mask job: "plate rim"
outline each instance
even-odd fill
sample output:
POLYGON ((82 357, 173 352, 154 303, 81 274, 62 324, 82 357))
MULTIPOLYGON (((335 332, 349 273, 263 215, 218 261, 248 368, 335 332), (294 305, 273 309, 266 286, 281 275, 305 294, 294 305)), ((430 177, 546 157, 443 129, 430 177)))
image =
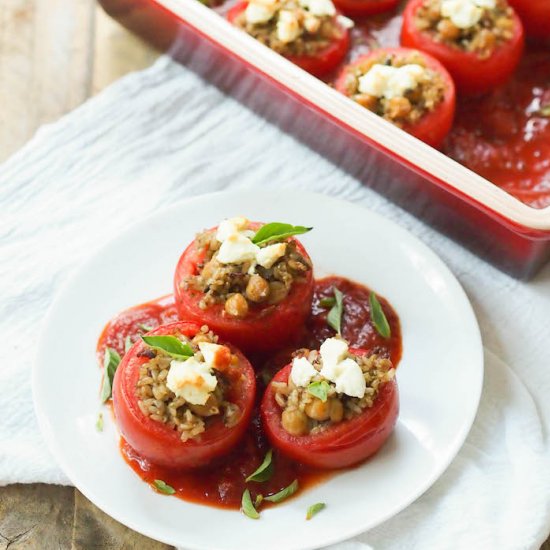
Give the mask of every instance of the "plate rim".
MULTIPOLYGON (((293 194, 294 200, 319 200, 337 203, 336 208, 350 208, 369 216, 377 223, 390 224, 403 236, 421 250, 422 254, 427 257, 431 266, 444 276, 447 284, 452 284, 457 298, 460 297, 463 312, 468 315, 472 337, 475 337, 475 347, 472 351, 479 365, 476 370, 479 374, 471 409, 460 430, 455 435, 445 460, 439 462, 432 475, 428 476, 417 493, 405 500, 366 529, 362 527, 335 530, 334 536, 325 538, 322 546, 327 546, 350 539, 377 527, 403 511, 427 492, 448 468, 462 447, 472 427, 479 408, 484 380, 484 348, 479 324, 473 307, 464 289, 452 271, 433 249, 406 228, 392 220, 362 204, 355 204, 348 200, 321 193, 289 188, 293 194)), ((108 498, 104 498, 86 483, 76 483, 79 476, 65 459, 61 449, 56 445, 39 398, 38 382, 39 378, 38 358, 43 347, 48 326, 65 294, 88 266, 93 263, 96 257, 141 226, 145 226, 153 220, 173 211, 188 207, 194 203, 229 195, 234 196, 250 192, 250 187, 243 186, 237 188, 201 194, 179 200, 167 207, 151 213, 134 223, 130 223, 108 240, 91 250, 86 259, 75 266, 71 273, 57 291, 42 322, 31 372, 31 385, 34 411, 41 434, 53 458, 72 484, 77 489, 97 507, 112 518, 137 532, 154 540, 178 547, 183 543, 168 537, 166 538, 146 526, 142 526, 111 508, 108 498)), ((220 550, 207 542, 201 545, 184 543, 186 550, 220 550)), ((258 198, 279 196, 276 190, 256 188, 253 189, 258 198)), ((288 545, 285 550, 314 550, 320 548, 317 544, 301 544, 296 546, 288 545)))

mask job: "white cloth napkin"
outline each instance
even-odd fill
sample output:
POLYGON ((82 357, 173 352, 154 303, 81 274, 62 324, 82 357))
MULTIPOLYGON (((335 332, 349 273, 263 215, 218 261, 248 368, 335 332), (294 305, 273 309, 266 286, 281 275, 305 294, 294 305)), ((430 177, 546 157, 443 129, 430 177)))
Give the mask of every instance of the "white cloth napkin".
MULTIPOLYGON (((427 493, 391 520, 356 539, 377 549, 538 549, 550 532, 550 398, 550 265, 530 284, 517 282, 488 265, 368 189, 324 159, 169 59, 162 59, 149 70, 126 77, 55 124, 42 128, 27 146, 0 167, 0 281, 2 294, 0 324, 3 343, 0 347, 0 483, 29 482, 69 483, 45 448, 33 412, 30 385, 30 371, 41 321, 56 292, 78 264, 122 229, 145 215, 182 198, 210 191, 245 186, 254 194, 255 186, 309 189, 357 202, 396 221, 434 248, 449 264, 466 289, 480 321, 486 352, 485 382, 479 412, 467 442, 449 468, 427 493)), ((340 547, 359 548, 359 543, 340 547)))

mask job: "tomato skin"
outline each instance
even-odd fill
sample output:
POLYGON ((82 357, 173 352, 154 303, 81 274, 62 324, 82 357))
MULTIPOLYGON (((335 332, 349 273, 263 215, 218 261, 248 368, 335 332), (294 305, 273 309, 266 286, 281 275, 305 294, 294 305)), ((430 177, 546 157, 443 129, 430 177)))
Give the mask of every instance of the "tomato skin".
MULTIPOLYGON (((315 76, 320 77, 324 76, 334 70, 345 57, 349 49, 350 41, 349 30, 344 28, 339 24, 342 34, 328 46, 313 56, 308 55, 294 56, 284 56, 290 61, 315 76)), ((227 15, 229 22, 233 23, 238 16, 246 9, 248 2, 239 2, 230 9, 227 15)))
POLYGON ((411 0, 406 6, 403 15, 403 23, 401 31, 401 45, 418 49, 431 55, 440 61, 447 69, 453 78, 459 93, 468 94, 479 94, 487 92, 506 82, 518 65, 524 48, 524 33, 521 21, 514 11, 514 34, 512 38, 497 48, 488 59, 480 59, 474 52, 465 52, 435 41, 428 34, 417 29, 414 20, 416 12, 425 0, 411 0))
POLYGON ((508 0, 510 5, 516 10, 524 26, 527 38, 536 41, 544 42, 550 45, 550 2, 541 0, 508 0))
MULTIPOLYGON (((182 254, 176 268, 174 282, 176 303, 180 319, 206 325, 222 338, 234 344, 245 351, 268 351, 276 349, 299 338, 310 311, 314 288, 313 269, 308 270, 304 281, 294 282, 286 299, 275 306, 263 305, 251 307, 245 319, 236 319, 225 315, 224 304, 214 304, 203 310, 198 306, 203 293, 190 289, 184 289, 182 283, 185 278, 197 273, 197 266, 205 256, 205 250, 198 250, 194 240, 182 254)), ((311 261, 305 249, 298 240, 293 239, 300 254, 306 259, 311 261)), ((250 227, 257 228, 260 224, 254 223, 250 227)))
POLYGON ((369 16, 390 11, 396 9, 400 0, 334 0, 334 4, 343 14, 355 17, 369 16))
MULTIPOLYGON (((281 410, 275 400, 271 382, 265 391, 261 406, 261 416, 264 429, 272 445, 288 457, 313 467, 329 469, 345 468, 363 461, 378 451, 391 434, 396 423, 399 410, 398 385, 394 380, 383 385, 373 406, 351 420, 346 420, 318 434, 302 436, 293 436, 284 430, 281 424, 281 410)), ((291 369, 290 363, 276 374, 272 381, 287 382, 291 369)), ((351 350, 355 355, 367 354, 365 350, 351 350)))
MULTIPOLYGON (((427 67, 442 75, 446 88, 443 100, 433 111, 426 114, 415 124, 405 125, 402 129, 435 148, 440 148, 453 123, 456 104, 456 94, 454 82, 445 67, 438 61, 424 52, 418 52, 424 57, 427 67)), ((346 74, 347 70, 383 53, 397 57, 409 55, 414 51, 407 48, 380 48, 358 58, 352 63, 343 68, 335 83, 336 90, 346 95, 346 74)))
MULTIPOLYGON (((241 408, 242 416, 236 425, 230 428, 225 427, 221 420, 209 426, 199 439, 182 442, 177 431, 144 415, 139 407, 136 392, 136 385, 139 378, 139 367, 150 359, 137 356, 146 346, 140 339, 124 356, 116 372, 113 384, 113 403, 116 422, 123 438, 144 458, 155 464, 174 469, 188 469, 206 466, 215 459, 229 452, 239 441, 246 431, 251 418, 255 396, 255 376, 251 365, 238 349, 224 342, 239 359, 239 375, 231 377, 230 398, 241 408)), ((177 322, 159 327, 147 334, 173 334, 177 331, 186 336, 193 336, 200 331, 200 326, 191 323, 177 322)))

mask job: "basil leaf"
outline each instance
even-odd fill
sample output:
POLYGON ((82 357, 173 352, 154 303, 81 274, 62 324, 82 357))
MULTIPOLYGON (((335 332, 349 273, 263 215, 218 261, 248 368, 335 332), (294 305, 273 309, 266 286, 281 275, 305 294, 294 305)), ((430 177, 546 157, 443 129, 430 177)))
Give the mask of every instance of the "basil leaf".
POLYGON ((96 429, 98 432, 102 432, 104 427, 103 413, 99 413, 98 416, 96 423, 96 429))
POLYGON ((151 331, 155 327, 141 323, 140 322, 137 326, 141 331, 146 332, 146 333, 151 331))
POLYGON ((306 516, 306 520, 310 520, 315 515, 326 507, 326 503, 317 503, 312 505, 308 508, 306 516))
POLYGON ((537 112, 537 115, 545 117, 550 117, 550 104, 545 104, 544 106, 543 104, 537 112))
POLYGON ((250 492, 247 488, 242 495, 241 507, 241 511, 247 516, 253 519, 259 519, 260 515, 256 510, 252 502, 250 492))
POLYGON ((336 303, 336 299, 333 297, 326 297, 321 299, 320 299, 319 303, 321 307, 328 308, 333 307, 336 303))
POLYGON ((381 305, 376 296, 372 290, 369 296, 369 301, 371 313, 371 318, 373 322, 374 326, 379 334, 384 338, 389 338, 391 335, 391 329, 383 310, 381 305))
POLYGON ((323 381, 318 381, 310 383, 307 388, 308 392, 319 399, 323 402, 327 402, 328 394, 330 387, 326 380, 321 380, 323 381))
POLYGON ((105 348, 104 363, 103 381, 100 398, 103 403, 110 399, 112 395, 112 385, 115 373, 121 360, 120 356, 113 348, 105 348))
POLYGON ((288 498, 294 494, 298 489, 298 480, 296 479, 287 487, 275 494, 270 496, 264 497, 264 500, 276 503, 280 502, 288 498))
POLYGON ((187 359, 195 354, 192 349, 188 344, 184 344, 181 340, 173 336, 167 335, 160 335, 158 336, 141 336, 142 340, 148 345, 153 348, 164 352, 177 359, 187 359))
POLYGON ((341 334, 341 327, 343 311, 343 293, 335 287, 333 289, 335 301, 335 304, 329 312, 327 317, 327 321, 328 325, 332 328, 339 334, 341 334))
POLYGON ((132 346, 133 344, 131 337, 128 335, 125 340, 125 353, 127 353, 132 346))
POLYGON ((291 236, 303 234, 312 230, 312 227, 294 226, 290 224, 275 222, 264 225, 258 230, 252 239, 252 242, 257 245, 263 244, 272 241, 279 241, 287 238, 291 236))
POLYGON ((158 492, 169 495, 173 495, 176 492, 174 488, 167 484, 162 480, 157 479, 153 481, 152 485, 158 492))
POLYGON ((252 481, 259 482, 263 482, 269 480, 273 472, 272 455, 272 450, 270 449, 265 456, 263 461, 259 467, 250 475, 246 478, 246 482, 252 481))

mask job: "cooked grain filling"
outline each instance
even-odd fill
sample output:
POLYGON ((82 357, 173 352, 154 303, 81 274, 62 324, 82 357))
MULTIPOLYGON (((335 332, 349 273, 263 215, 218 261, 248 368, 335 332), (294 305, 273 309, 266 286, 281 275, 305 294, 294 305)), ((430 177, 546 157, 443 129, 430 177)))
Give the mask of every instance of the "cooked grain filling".
POLYGON ((425 0, 416 13, 415 22, 418 29, 429 33, 437 41, 461 50, 475 53, 482 59, 488 58, 498 46, 512 38, 514 33, 514 22, 511 9, 506 0, 497 0, 495 9, 485 8, 482 17, 476 25, 466 29, 462 29, 454 25, 450 19, 441 16, 441 0, 425 0))
POLYGON ((414 53, 405 56, 383 55, 367 60, 363 63, 350 67, 347 72, 345 81, 346 95, 350 96, 356 102, 399 127, 416 123, 427 113, 433 111, 444 98, 445 90, 445 83, 442 76, 436 71, 426 68, 426 63, 422 55, 414 53), (398 96, 390 99, 383 97, 377 97, 364 93, 359 92, 359 78, 365 74, 376 64, 388 65, 396 68, 410 64, 416 64, 425 68, 425 77, 415 88, 405 92, 404 96, 398 96))
MULTIPOLYGON (((363 372, 366 383, 366 393, 361 399, 336 392, 334 383, 327 381, 330 388, 325 402, 309 393, 307 387, 299 387, 295 385, 289 376, 288 383, 278 382, 272 382, 275 392, 275 400, 282 410, 281 422, 283 427, 289 434, 297 436, 321 432, 332 425, 359 415, 364 409, 372 407, 382 386, 395 377, 395 371, 391 360, 374 355, 366 356, 356 356, 352 354, 346 355, 357 362, 363 372)), ((323 368, 319 351, 300 350, 293 356, 298 357, 306 357, 313 366, 319 371, 323 368)), ((320 374, 312 377, 312 382, 325 380, 320 374)))
POLYGON ((318 29, 316 24, 308 31, 304 24, 309 12, 302 8, 298 2, 293 0, 284 0, 279 3, 278 10, 292 11, 296 14, 302 30, 301 34, 294 40, 287 43, 280 40, 277 34, 277 28, 278 12, 266 23, 257 24, 247 23, 244 11, 234 21, 235 25, 243 30, 268 47, 285 56, 311 56, 326 48, 334 41, 342 37, 343 31, 336 21, 335 17, 331 16, 315 17, 319 21, 318 29))
MULTIPOLYGON (((137 386, 138 404, 143 414, 178 431, 183 442, 197 437, 205 431, 212 420, 222 416, 225 426, 229 428, 235 425, 241 417, 241 411, 237 405, 226 400, 225 396, 228 390, 228 381, 223 374, 214 369, 213 373, 218 380, 218 384, 206 403, 202 405, 188 404, 183 397, 178 397, 165 385, 172 358, 160 351, 149 348, 145 348, 141 355, 149 357, 150 361, 141 366, 137 386)), ((209 330, 207 326, 203 326, 200 332, 191 340, 180 334, 173 334, 184 342, 189 344, 195 352, 195 358, 202 360, 202 355, 198 347, 198 342, 206 342, 217 343, 218 338, 209 330)), ((238 361, 237 357, 233 356, 232 361, 238 361)))
MULTIPOLYGON (((184 281, 184 287, 198 290, 204 294, 198 305, 203 309, 217 303, 224 303, 226 313, 232 317, 245 318, 253 304, 266 304, 274 306, 284 300, 295 282, 304 279, 311 266, 310 262, 298 252, 295 241, 287 241, 285 254, 274 263, 270 269, 257 265, 252 275, 248 273, 251 266, 250 262, 235 264, 223 264, 217 261, 216 257, 221 244, 217 239, 215 231, 208 231, 197 235, 196 244, 199 249, 206 249, 206 256, 204 262, 198 266, 199 274, 188 278, 184 281)), ((260 248, 269 244, 265 243, 260 248)))

